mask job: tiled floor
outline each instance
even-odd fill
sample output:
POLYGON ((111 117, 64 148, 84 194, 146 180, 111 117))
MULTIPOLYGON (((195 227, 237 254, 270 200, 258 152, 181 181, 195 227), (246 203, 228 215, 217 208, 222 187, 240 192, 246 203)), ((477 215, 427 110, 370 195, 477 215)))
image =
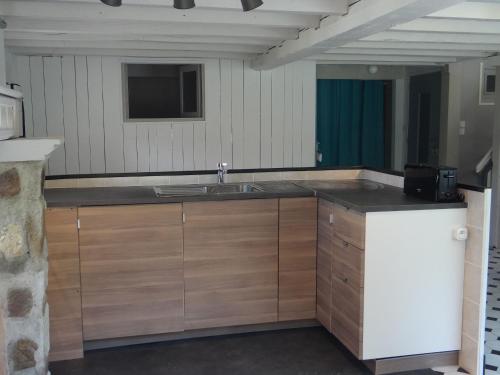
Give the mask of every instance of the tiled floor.
POLYGON ((488 280, 487 312, 486 331, 485 354, 485 375, 491 375, 500 373, 500 249, 494 249, 490 250, 488 280))
MULTIPOLYGON (((51 366, 52 375, 196 375, 261 375, 363 375, 371 373, 348 352, 324 328, 306 328, 300 329, 197 339, 88 352, 85 359, 54 363, 51 366)), ((438 375, 438 373, 429 370, 406 372, 405 375, 438 375)))

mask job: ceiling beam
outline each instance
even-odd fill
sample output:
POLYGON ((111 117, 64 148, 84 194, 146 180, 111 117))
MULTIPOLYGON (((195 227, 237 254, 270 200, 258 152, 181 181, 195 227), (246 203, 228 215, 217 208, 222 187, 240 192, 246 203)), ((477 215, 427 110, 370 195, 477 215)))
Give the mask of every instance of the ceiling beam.
POLYGON ((58 56, 111 56, 147 58, 179 58, 186 62, 186 59, 205 58, 249 59, 250 55, 246 54, 232 52, 210 51, 181 51, 159 50, 139 50, 117 49, 83 48, 71 48, 23 47, 8 47, 7 50, 14 54, 25 55, 58 56))
MULTIPOLYGON (((347 13, 348 5, 347 0, 270 0, 263 3, 265 4, 253 11, 252 14, 256 14, 266 12, 279 12, 298 13, 316 15, 341 15, 347 13)), ((241 2, 238 0, 196 0, 196 6, 200 9, 215 9, 236 10, 241 12, 241 2)), ((126 0, 126 5, 139 5, 145 7, 153 6, 172 7, 173 0, 126 0)), ((51 0, 57 3, 94 3, 98 0, 51 0)), ((15 2, 22 2, 27 0, 15 0, 15 2)))
POLYGON ((488 53, 476 51, 451 50, 431 49, 423 50, 413 49, 407 45, 405 49, 374 48, 353 48, 345 46, 326 51, 325 53, 330 54, 342 55, 343 54, 352 54, 350 55, 358 54, 362 56, 367 55, 377 55, 422 56, 445 57, 474 57, 481 58, 490 56, 490 54, 488 53))
POLYGON ((369 65, 400 66, 443 66, 447 64, 429 62, 400 62, 394 63, 396 62, 370 61, 362 61, 358 60, 346 61, 333 61, 326 59, 322 59, 323 54, 322 55, 314 56, 307 58, 309 60, 314 60, 317 64, 322 65, 333 65, 331 64, 340 65, 369 65))
POLYGON ((5 17, 24 17, 36 19, 53 20, 107 21, 134 21, 176 23, 191 23, 264 26, 271 27, 298 28, 316 27, 319 23, 320 17, 315 15, 303 15, 295 13, 259 12, 243 12, 239 10, 202 9, 197 8, 184 11, 180 11, 169 6, 160 6, 148 7, 137 5, 124 5, 116 8, 105 6, 97 0, 92 3, 63 3, 34 1, 4 0, 0 2, 0 15, 5 17))
POLYGON ((487 20, 500 20, 500 3, 472 2, 465 2, 431 14, 427 17, 447 18, 464 19, 487 20))
MULTIPOLYGON (((212 44, 226 44, 251 46, 268 47, 273 44, 273 40, 238 37, 231 37, 217 36, 213 37, 207 36, 175 36, 153 35, 136 35, 124 34, 120 35, 116 34, 60 34, 33 32, 19 32, 5 31, 4 38, 13 41, 22 40, 41 41, 52 40, 75 41, 130 41, 174 43, 192 43, 199 44, 203 43, 212 44)), ((274 40, 275 43, 281 40, 274 40)))
POLYGON ((8 47, 43 48, 73 48, 96 49, 110 49, 133 50, 148 50, 193 51, 231 52, 245 54, 256 54, 262 52, 265 47, 252 46, 246 45, 214 44, 201 43, 196 44, 178 43, 150 42, 138 41, 85 41, 45 40, 16 40, 6 39, 4 44, 8 47))
POLYGON ((33 19, 21 17, 6 17, 7 27, 6 31, 32 32, 36 33, 83 34, 104 34, 123 35, 124 33, 139 35, 191 36, 209 36, 257 38, 266 39, 283 40, 296 37, 297 33, 296 29, 288 29, 231 25, 201 24, 177 24, 161 22, 116 22, 110 21, 106 22, 92 21, 61 21, 33 19))
POLYGON ((500 34, 500 21, 486 21, 474 20, 452 19, 428 18, 420 18, 422 19, 417 19, 410 22, 393 27, 392 30, 401 31, 432 32, 450 33, 465 32, 469 34, 500 34))
POLYGON ((388 29, 396 25, 407 22, 459 3, 464 0, 363 0, 351 6, 348 14, 333 21, 327 19, 322 22, 319 28, 305 30, 301 32, 296 40, 289 40, 271 50, 253 61, 253 67, 257 69, 268 69, 316 54, 332 47, 336 47, 388 29))
POLYGON ((396 65, 400 62, 421 63, 421 62, 445 64, 457 62, 457 58, 451 57, 415 56, 391 55, 374 55, 342 54, 322 54, 320 55, 316 55, 316 59, 341 62, 348 61, 371 62, 390 62, 396 65))
POLYGON ((495 44, 491 44, 477 43, 473 44, 453 43, 429 42, 416 42, 384 41, 369 41, 366 40, 362 41, 358 41, 346 44, 342 47, 365 49, 377 48, 396 49, 428 50, 432 50, 436 49, 441 50, 465 51, 478 52, 500 52, 500 40, 495 44))
POLYGON ((399 31, 386 31, 369 36, 361 40, 366 41, 411 42, 447 43, 464 44, 496 44, 500 43, 500 39, 498 35, 490 34, 480 34, 458 33, 423 32, 399 31))

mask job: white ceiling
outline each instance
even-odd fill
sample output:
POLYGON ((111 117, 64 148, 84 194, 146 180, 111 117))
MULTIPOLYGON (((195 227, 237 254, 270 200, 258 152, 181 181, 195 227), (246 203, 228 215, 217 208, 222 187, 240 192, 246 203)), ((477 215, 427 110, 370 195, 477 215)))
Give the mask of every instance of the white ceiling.
POLYGON ((309 58, 324 62, 344 64, 439 65, 455 62, 463 59, 487 57, 500 52, 500 1, 412 0, 264 0, 264 6, 251 12, 242 13, 240 0, 196 0, 196 9, 182 11, 172 8, 172 0, 123 0, 124 6, 116 8, 103 5, 99 0, 0 0, 0 15, 7 21, 6 44, 13 51, 36 54, 106 54, 140 56, 233 57, 253 59, 256 68, 266 69, 301 58, 309 58))

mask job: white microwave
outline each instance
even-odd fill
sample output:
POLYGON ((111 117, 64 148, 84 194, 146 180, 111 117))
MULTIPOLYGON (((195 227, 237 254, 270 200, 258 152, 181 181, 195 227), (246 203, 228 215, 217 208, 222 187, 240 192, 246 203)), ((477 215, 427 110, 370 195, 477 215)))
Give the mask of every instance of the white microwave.
POLYGON ((23 120, 22 93, 4 87, 0 87, 0 140, 3 140, 13 138, 17 138, 23 136, 23 120))

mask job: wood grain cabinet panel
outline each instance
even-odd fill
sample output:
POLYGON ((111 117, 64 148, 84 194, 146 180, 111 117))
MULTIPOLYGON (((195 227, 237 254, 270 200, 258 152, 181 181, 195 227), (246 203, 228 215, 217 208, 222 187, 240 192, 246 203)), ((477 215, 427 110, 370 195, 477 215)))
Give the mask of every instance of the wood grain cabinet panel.
POLYGON ((332 294, 332 268, 333 246, 333 204, 320 198, 318 208, 318 228, 317 251, 317 290, 316 317, 321 324, 331 332, 331 316, 332 294))
POLYGON ((336 236, 345 241, 361 249, 365 249, 365 215, 338 205, 334 205, 333 215, 334 231, 336 236))
POLYGON ((317 198, 292 198, 290 199, 281 199, 279 205, 279 321, 284 321, 304 319, 314 319, 316 315, 316 256, 317 234, 317 198))
POLYGON ((186 329, 193 329, 275 322, 278 318, 278 200, 246 200, 236 201, 185 203, 184 210, 186 221, 184 227, 185 318, 186 329))
POLYGON ((83 208, 79 210, 80 226, 80 244, 82 279, 83 327, 85 340, 94 340, 182 331, 184 327, 183 236, 181 203, 180 204, 97 207, 83 208))
POLYGON ((45 214, 46 231, 49 255, 49 267, 48 288, 47 292, 50 311, 50 360, 54 361, 83 358, 82 318, 81 292, 80 281, 80 265, 77 220, 77 208, 48 208, 45 214))

